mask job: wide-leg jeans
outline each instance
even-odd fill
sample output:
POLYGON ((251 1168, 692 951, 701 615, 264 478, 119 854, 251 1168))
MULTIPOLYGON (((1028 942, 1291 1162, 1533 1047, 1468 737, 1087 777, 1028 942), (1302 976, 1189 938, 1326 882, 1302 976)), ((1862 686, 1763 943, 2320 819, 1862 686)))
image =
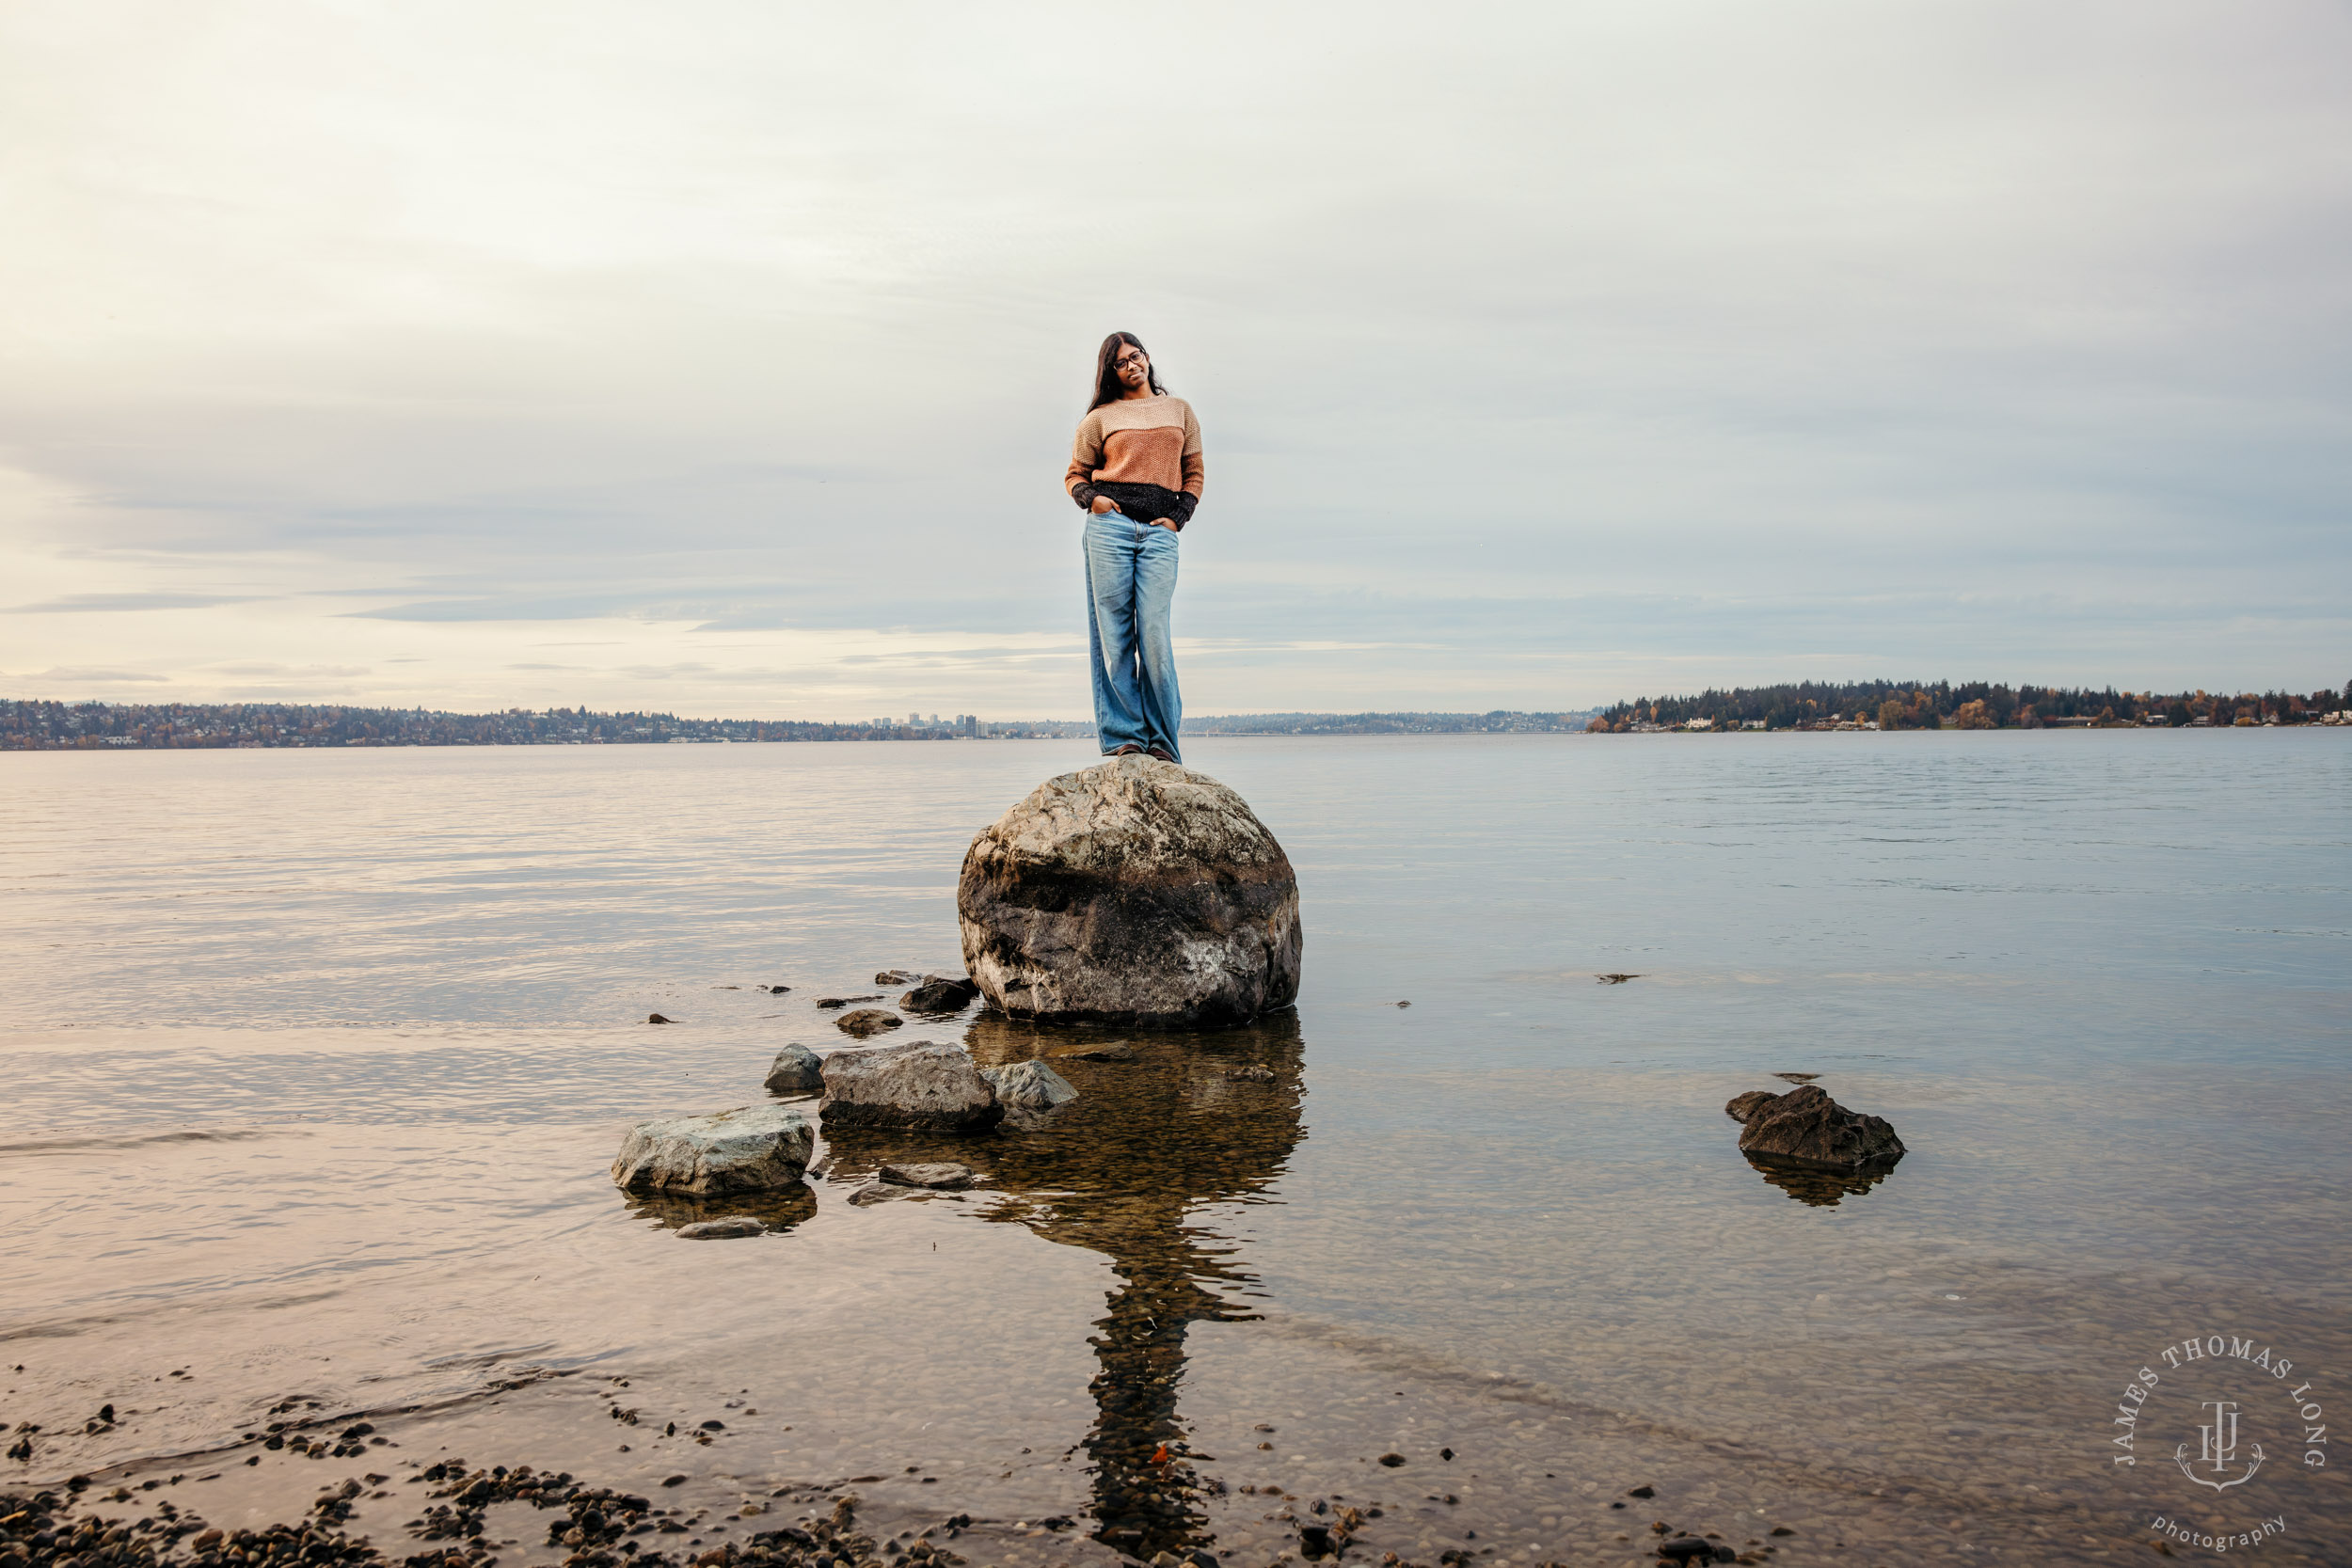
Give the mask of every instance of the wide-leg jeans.
POLYGON ((1172 651, 1171 606, 1178 575, 1179 537, 1176 531, 1114 513, 1088 514, 1084 534, 1092 688, 1101 749, 1106 755, 1124 744, 1161 749, 1179 760, 1182 706, 1172 651))

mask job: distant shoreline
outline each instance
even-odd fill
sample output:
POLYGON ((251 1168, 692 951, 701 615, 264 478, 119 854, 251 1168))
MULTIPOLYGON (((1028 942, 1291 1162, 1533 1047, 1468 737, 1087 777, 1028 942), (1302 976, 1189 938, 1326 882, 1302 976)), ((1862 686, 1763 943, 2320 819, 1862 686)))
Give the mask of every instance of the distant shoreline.
MULTIPOLYGON (((680 719, 675 714, 555 709, 468 715, 432 710, 284 704, 149 705, 0 701, 0 751, 259 749, 915 741, 968 739, 1093 739, 1097 730, 1090 720, 982 721, 973 714, 844 723, 799 721, 680 719)), ((1550 713, 1495 710, 1481 714, 1420 712, 1211 716, 1186 721, 1184 736, 1423 734, 1570 734, 1586 730, 1592 712, 1550 713)))
MULTIPOLYGON (((2106 728, 2260 728, 2352 724, 2352 697, 2323 689, 2312 694, 2149 694, 1980 686, 1914 688, 1871 683, 1856 687, 1777 687, 1620 704, 1599 711, 1285 713, 1204 716, 1185 721, 1185 737, 1619 734, 2106 728)), ((673 714, 556 709, 471 715, 432 710, 284 704, 148 705, 0 701, 0 752, 787 743, 1005 739, 1092 740, 1096 726, 1084 720, 981 721, 974 714, 854 722, 682 719, 673 714)))

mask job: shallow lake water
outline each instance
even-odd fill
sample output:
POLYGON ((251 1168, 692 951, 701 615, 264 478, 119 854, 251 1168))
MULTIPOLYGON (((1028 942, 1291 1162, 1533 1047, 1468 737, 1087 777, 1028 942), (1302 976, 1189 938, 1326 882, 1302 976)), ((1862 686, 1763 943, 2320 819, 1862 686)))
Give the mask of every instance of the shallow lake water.
MULTIPOLYGON (((974 1560, 1042 1564, 1200 1547, 1232 1563, 1299 1554, 1299 1525, 1354 1524, 1350 1561, 1649 1562, 1660 1522, 1785 1564, 2150 1560, 2159 1518, 2192 1535, 2284 1526, 2252 1551, 2269 1562, 2352 1561, 2352 1508, 2313 1429, 2350 1410, 2352 734, 2153 733, 1200 740, 1186 761, 1245 793, 1300 874, 1306 982, 1295 1011, 1219 1036, 1123 1035, 1142 1059, 1068 1065, 1082 1098, 1045 1130, 966 1141, 843 1139, 804 1194, 759 1207, 771 1235, 707 1243, 675 1236, 699 1211, 626 1198, 606 1170, 630 1120, 753 1102, 779 1045, 848 1045, 818 998, 898 993, 876 972, 959 968, 954 880, 969 838, 1044 777, 1089 764, 1091 748, 1043 743, 40 754, 0 757, 6 1130, 0 1132, 0 1421, 26 1449, 0 1469, 0 1493, 86 1474, 99 1497, 150 1481, 217 1523, 292 1515, 361 1463, 255 1446, 273 1420, 335 1433, 364 1417, 380 1491, 351 1524, 395 1550, 435 1460, 558 1467, 677 1505, 699 1550, 852 1487, 867 1518, 914 1528, 961 1513, 974 1560), (1874 1182, 1799 1182, 1749 1165, 1723 1103, 1789 1072, 1895 1124, 1911 1152, 1874 1182), (880 1159, 962 1158, 989 1179, 972 1193, 853 1208, 845 1196, 880 1159), (2214 1403, 2233 1403, 2257 1474, 2197 1467, 2214 1403)), ((1068 1039, 978 1010, 899 1031, 1013 1061, 1068 1039)), ((541 1524, 492 1521, 503 1562, 555 1560, 541 1524)))

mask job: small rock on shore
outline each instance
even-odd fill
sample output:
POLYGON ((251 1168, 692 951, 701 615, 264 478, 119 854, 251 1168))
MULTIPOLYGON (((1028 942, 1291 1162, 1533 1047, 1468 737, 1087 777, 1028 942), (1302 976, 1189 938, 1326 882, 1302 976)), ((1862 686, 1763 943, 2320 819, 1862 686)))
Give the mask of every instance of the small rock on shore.
POLYGON ((981 1069, 981 1076, 989 1082, 1000 1101, 1009 1109, 1047 1111, 1078 1099, 1078 1091, 1043 1061, 1032 1060, 981 1069))
POLYGON ((763 1085, 771 1094, 787 1095, 820 1092, 822 1088, 822 1058, 806 1046, 795 1043, 787 1045, 778 1053, 767 1073, 763 1085))
POLYGON ((898 998, 898 1006, 911 1011, 936 1013, 959 1012, 977 999, 979 993, 979 988, 967 978, 941 975, 925 976, 923 983, 898 998))
POLYGON ((627 1190, 710 1196, 770 1190, 800 1182, 813 1149, 816 1129, 804 1112, 775 1106, 744 1106, 712 1115, 665 1117, 640 1122, 631 1129, 611 1168, 613 1180, 627 1190))
POLYGON ((982 1132, 996 1125, 1005 1113, 992 1087, 964 1051, 953 1045, 918 1041, 900 1046, 838 1051, 823 1062, 824 1097, 818 1110, 825 1126, 877 1127, 912 1131, 982 1132))
POLYGON ((1808 1169, 1847 1173, 1871 1166, 1890 1165, 1908 1152, 1889 1123, 1881 1117, 1847 1110, 1816 1085, 1806 1085, 1778 1096, 1740 1095, 1725 1108, 1745 1123, 1739 1148, 1752 1160, 1808 1169), (1744 1101, 1746 1113, 1742 1119, 1734 1109, 1744 1101))

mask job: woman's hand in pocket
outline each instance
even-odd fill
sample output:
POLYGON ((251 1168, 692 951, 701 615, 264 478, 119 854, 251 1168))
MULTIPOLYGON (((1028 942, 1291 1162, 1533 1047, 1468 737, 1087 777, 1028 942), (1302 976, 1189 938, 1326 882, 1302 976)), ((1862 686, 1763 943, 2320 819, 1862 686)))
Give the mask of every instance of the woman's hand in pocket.
POLYGON ((1106 497, 1098 495, 1092 499, 1089 511, 1096 515, 1119 512, 1116 503, 1106 497))

